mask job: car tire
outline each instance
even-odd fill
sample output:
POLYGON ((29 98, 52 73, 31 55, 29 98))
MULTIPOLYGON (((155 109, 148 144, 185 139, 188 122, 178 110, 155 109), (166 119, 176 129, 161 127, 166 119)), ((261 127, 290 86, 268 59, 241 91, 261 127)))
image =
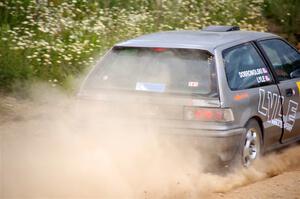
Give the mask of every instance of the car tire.
POLYGON ((258 159, 261 155, 262 150, 262 132, 260 126, 256 120, 254 119, 250 119, 245 126, 246 131, 243 137, 239 152, 239 158, 238 162, 240 162, 241 166, 242 166, 247 168, 253 165, 254 161, 258 159))

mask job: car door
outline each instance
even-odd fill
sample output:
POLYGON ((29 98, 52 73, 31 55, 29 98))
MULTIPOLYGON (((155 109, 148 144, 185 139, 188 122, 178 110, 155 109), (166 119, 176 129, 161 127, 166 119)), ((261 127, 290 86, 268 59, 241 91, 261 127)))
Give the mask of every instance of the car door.
POLYGON ((278 114, 280 106, 280 94, 277 86, 267 64, 256 47, 252 42, 247 42, 223 50, 222 55, 226 77, 230 91, 231 89, 230 95, 226 95, 225 106, 231 107, 235 115, 235 122, 238 124, 245 124, 251 117, 256 116, 262 120, 262 124, 264 135, 264 147, 268 148, 272 145, 279 143, 282 133, 282 116, 278 114), (232 97, 234 96, 232 101, 232 97))
POLYGON ((286 142, 296 138, 300 136, 300 122, 299 105, 300 99, 299 95, 300 87, 300 53, 285 41, 281 39, 270 39, 258 41, 260 47, 264 53, 269 62, 274 73, 278 80, 278 85, 281 95, 282 104, 282 108, 281 113, 283 117, 283 133, 281 138, 281 142, 286 142))

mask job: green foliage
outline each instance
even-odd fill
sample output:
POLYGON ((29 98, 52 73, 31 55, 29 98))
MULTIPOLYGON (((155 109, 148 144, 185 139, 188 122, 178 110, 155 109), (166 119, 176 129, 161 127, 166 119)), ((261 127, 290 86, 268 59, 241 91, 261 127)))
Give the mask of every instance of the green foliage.
POLYGON ((71 79, 76 76, 93 63, 95 59, 117 42, 140 35, 157 31, 180 29, 196 29, 213 24, 226 24, 239 25, 245 29, 264 31, 266 26, 261 14, 263 0, 161 0, 138 0, 134 1, 110 0, 70 0, 66 1, 60 0, 26 0, 22 1, 12 0, 7 0, 0 3, 0 88, 12 89, 15 83, 21 84, 26 81, 46 81, 55 86, 59 85, 67 88, 71 79))
POLYGON ((264 11, 267 17, 274 19, 276 23, 282 27, 282 32, 287 34, 289 39, 295 33, 299 34, 300 36, 300 1, 298 0, 265 0, 265 6, 264 11))

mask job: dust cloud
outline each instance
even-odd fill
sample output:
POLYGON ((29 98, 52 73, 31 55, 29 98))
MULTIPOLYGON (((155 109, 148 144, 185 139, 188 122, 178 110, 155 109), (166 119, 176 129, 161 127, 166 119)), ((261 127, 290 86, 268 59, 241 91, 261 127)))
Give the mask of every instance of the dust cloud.
POLYGON ((207 198, 214 192, 226 192, 235 188, 241 186, 276 175, 300 165, 300 147, 296 146, 283 151, 267 155, 249 169, 240 168, 235 171, 220 175, 203 171, 208 160, 201 155, 206 153, 189 144, 173 142, 156 133, 155 124, 142 122, 138 120, 134 124, 140 123, 142 125, 122 126, 127 114, 131 112, 131 107, 122 107, 122 110, 114 109, 111 113, 104 107, 96 108, 94 103, 89 101, 83 102, 63 94, 58 90, 42 85, 33 89, 30 101, 26 102, 26 108, 22 111, 17 112, 16 119, 11 119, 0 126, 0 165, 1 199, 16 198, 148 198, 207 198), (121 114, 123 117, 117 119, 109 116, 121 114))

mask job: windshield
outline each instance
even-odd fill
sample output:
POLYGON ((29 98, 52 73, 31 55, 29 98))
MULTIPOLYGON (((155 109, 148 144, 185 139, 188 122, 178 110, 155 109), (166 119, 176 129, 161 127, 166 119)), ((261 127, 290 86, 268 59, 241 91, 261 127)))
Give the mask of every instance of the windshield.
POLYGON ((176 49, 154 48, 142 48, 120 47, 116 47, 111 50, 97 66, 86 82, 85 89, 108 89, 127 90, 139 92, 173 93, 184 94, 197 94, 215 96, 216 94, 216 76, 214 68, 213 59, 211 55, 204 51, 191 49, 176 49))

